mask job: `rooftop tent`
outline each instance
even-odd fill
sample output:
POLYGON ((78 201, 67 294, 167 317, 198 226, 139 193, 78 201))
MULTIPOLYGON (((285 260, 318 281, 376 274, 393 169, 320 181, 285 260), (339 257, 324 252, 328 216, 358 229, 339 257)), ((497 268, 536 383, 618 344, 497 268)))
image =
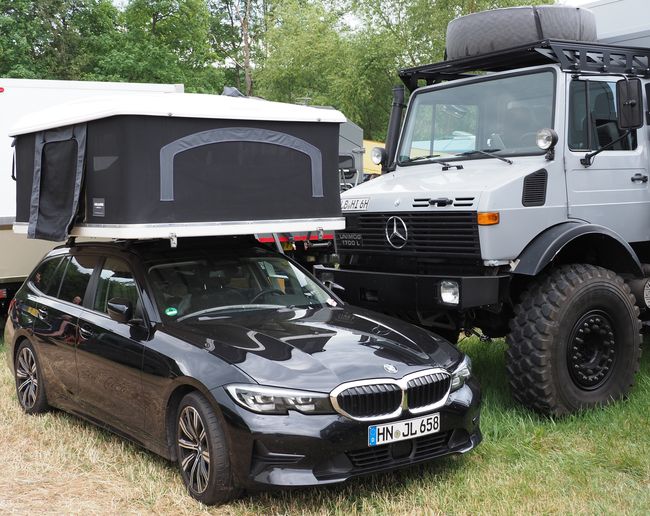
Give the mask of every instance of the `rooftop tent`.
POLYGON ((140 238, 343 229, 337 175, 339 126, 346 118, 337 111, 270 102, 258 99, 196 94, 166 93, 135 97, 103 98, 66 104, 25 118, 12 130, 16 148, 17 203, 15 231, 26 233, 32 238, 60 241, 70 235, 116 238, 140 238))

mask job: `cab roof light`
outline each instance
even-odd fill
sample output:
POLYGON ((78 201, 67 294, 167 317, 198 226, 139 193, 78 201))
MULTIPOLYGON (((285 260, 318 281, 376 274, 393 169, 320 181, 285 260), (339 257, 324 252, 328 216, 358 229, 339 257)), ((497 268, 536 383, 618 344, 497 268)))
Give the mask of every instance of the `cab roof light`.
POLYGON ((500 219, 499 212, 479 212, 477 216, 477 220, 478 224, 483 226, 499 224, 500 219))

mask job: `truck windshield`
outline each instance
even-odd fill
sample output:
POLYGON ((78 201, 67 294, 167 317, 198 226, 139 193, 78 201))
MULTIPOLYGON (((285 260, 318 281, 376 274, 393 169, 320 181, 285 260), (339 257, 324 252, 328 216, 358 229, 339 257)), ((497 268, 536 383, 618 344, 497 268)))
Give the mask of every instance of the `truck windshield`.
POLYGON ((536 134, 539 129, 553 128, 554 87, 554 75, 550 70, 523 75, 508 76, 440 88, 416 93, 412 99, 397 160, 400 165, 420 164, 436 160, 447 160, 456 157, 489 158, 485 153, 472 153, 472 151, 486 151, 500 155, 529 155, 543 153, 536 145, 536 134), (423 160, 421 156, 432 156, 423 160))

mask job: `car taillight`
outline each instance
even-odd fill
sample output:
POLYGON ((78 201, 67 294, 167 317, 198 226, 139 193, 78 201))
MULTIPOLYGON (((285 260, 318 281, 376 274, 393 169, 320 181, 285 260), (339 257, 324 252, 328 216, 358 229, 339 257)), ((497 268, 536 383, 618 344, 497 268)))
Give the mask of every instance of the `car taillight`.
POLYGON ((0 300, 5 299, 8 297, 7 294, 7 290, 5 289, 0 289, 0 300))

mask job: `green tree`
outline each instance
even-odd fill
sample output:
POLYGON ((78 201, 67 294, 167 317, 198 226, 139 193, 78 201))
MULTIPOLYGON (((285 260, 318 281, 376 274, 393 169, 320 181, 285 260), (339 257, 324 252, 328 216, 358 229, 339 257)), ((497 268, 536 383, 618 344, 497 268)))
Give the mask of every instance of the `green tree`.
POLYGON ((78 79, 93 71, 98 58, 115 44, 116 27, 118 15, 118 11, 110 0, 41 0, 37 2, 25 0, 0 0, 0 75, 31 78, 78 79))

